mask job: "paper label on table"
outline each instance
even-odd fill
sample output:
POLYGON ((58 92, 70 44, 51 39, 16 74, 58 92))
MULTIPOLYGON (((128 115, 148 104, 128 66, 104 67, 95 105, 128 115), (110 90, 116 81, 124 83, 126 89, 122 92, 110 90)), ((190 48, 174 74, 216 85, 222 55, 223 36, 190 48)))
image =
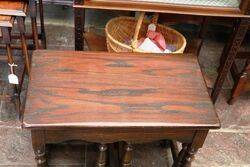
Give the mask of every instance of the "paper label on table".
POLYGON ((19 84, 18 77, 14 74, 9 74, 8 77, 9 83, 12 84, 19 84))

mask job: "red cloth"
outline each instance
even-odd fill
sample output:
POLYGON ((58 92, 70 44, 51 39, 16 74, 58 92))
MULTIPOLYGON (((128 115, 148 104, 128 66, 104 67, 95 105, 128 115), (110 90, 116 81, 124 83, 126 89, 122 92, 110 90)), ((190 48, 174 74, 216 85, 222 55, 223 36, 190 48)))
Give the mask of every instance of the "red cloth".
POLYGON ((164 51, 166 48, 166 44, 165 39, 163 35, 161 33, 149 30, 147 33, 147 37, 153 41, 160 49, 164 51))

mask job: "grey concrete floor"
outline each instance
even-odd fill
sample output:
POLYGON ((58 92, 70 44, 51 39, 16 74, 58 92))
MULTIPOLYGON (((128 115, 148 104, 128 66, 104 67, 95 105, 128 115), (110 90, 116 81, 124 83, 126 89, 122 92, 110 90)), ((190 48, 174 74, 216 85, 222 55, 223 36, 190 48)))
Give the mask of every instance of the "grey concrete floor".
MULTIPOLYGON (((218 130, 210 131, 203 148, 199 150, 193 163, 193 166, 200 167, 250 167, 250 92, 243 94, 235 104, 231 106, 226 103, 232 84, 229 78, 224 86, 223 91, 218 100, 215 106, 222 124, 222 128, 218 130)), ((24 129, 21 129, 20 124, 17 120, 17 114, 12 103, 6 101, 0 100, 0 166, 35 166, 34 156, 32 148, 30 132, 24 129)), ((45 5, 45 17, 47 37, 48 49, 73 50, 74 45, 73 13, 72 8, 59 6, 45 5)), ((89 167, 94 166, 96 155, 96 145, 89 143, 81 143, 61 143, 57 145, 48 145, 49 153, 48 157, 50 166, 72 166, 76 167, 85 166, 89 167)), ((210 79, 212 84, 217 74, 216 70, 218 66, 219 58, 225 42, 228 37, 228 29, 220 26, 211 28, 204 42, 199 59, 203 69, 210 79)), ((133 154, 133 166, 138 167, 156 167, 171 166, 172 161, 169 148, 162 148, 158 142, 136 145, 133 154)), ((118 15, 127 14, 122 12, 112 12, 92 10, 88 10, 86 15, 87 19, 86 30, 92 27, 94 27, 98 33, 103 33, 103 28, 108 19, 118 15)), ((5 94, 11 91, 11 87, 7 83, 7 79, 8 69, 5 61, 0 61, 0 93, 5 94)), ((187 37, 193 35, 193 30, 198 27, 187 26, 177 26, 176 28, 185 34, 187 37)), ((15 51, 15 57, 18 64, 22 64, 20 51, 15 51)), ((246 49, 249 49, 249 38, 245 41, 246 49)), ((27 21, 27 30, 30 31, 29 21, 27 21)), ((4 50, 1 50, 1 54, 5 56, 4 50)), ((22 95, 24 98, 26 87, 22 95)))

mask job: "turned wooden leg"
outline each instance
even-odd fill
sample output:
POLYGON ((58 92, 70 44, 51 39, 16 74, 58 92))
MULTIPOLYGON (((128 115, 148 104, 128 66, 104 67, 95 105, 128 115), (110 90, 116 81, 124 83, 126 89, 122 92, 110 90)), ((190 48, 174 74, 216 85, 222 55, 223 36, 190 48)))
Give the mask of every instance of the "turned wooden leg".
POLYGON ((183 159, 185 156, 187 152, 188 144, 187 143, 183 143, 182 145, 182 149, 179 153, 177 159, 176 157, 176 161, 174 161, 173 167, 182 167, 183 165, 183 159))
POLYGON ((84 42, 83 35, 84 31, 85 17, 85 10, 83 9, 75 8, 74 11, 74 16, 75 20, 74 18, 75 24, 75 50, 84 50, 84 42))
POLYGON ((122 167, 131 167, 132 165, 132 151, 133 149, 131 143, 126 143, 124 147, 124 153, 122 161, 122 167))
POLYGON ((45 143, 46 145, 45 140, 45 136, 44 131, 40 130, 33 130, 31 131, 32 137, 32 143, 35 155, 35 157, 37 164, 38 167, 46 167, 47 165, 46 156, 45 143))
POLYGON ((28 53, 27 45, 25 35, 25 28, 24 17, 17 17, 18 29, 19 27, 21 41, 22 45, 22 50, 25 62, 25 66, 27 71, 28 76, 30 73, 30 61, 28 53))
POLYGON ((40 17, 41 31, 41 37, 43 48, 44 49, 48 48, 47 47, 46 40, 46 36, 44 23, 44 19, 43 6, 43 1, 41 0, 39 0, 39 11, 40 17))
POLYGON ((106 165, 107 161, 107 145, 105 144, 100 144, 99 147, 99 154, 96 166, 99 167, 105 167, 107 164, 106 165))
POLYGON ((35 49, 39 49, 40 48, 38 34, 37 21, 36 17, 37 19, 37 4, 35 0, 29 0, 30 15, 31 19, 32 30, 33 40, 33 44, 35 45, 35 49))
POLYGON ((183 159, 182 160, 183 167, 191 167, 191 164, 194 159, 196 152, 197 154, 198 149, 193 147, 191 143, 190 145, 187 146, 187 150, 185 155, 183 159))
POLYGON ((245 88, 246 85, 248 80, 248 74, 250 70, 250 61, 249 59, 246 63, 245 67, 242 72, 238 77, 236 81, 232 90, 231 99, 230 97, 229 104, 233 104, 240 95, 245 88))
POLYGON ((222 88, 223 84, 230 69, 240 48, 242 42, 245 36, 248 29, 250 23, 250 19, 244 18, 242 18, 238 20, 238 21, 228 43, 227 44, 224 48, 222 55, 221 66, 219 69, 219 73, 217 78, 215 84, 214 88, 212 92, 212 99, 213 103, 215 103, 222 88))
POLYGON ((174 161, 177 161, 178 157, 178 152, 179 152, 177 144, 177 142, 173 140, 170 140, 170 145, 172 156, 174 161))
POLYGON ((176 161, 174 161, 173 167, 190 167, 191 165, 191 163, 194 159, 195 154, 198 150, 198 149, 202 147, 206 138, 208 131, 204 131, 200 130, 201 131, 196 131, 193 138, 192 143, 183 143, 182 146, 182 150, 179 152, 178 157, 176 161))

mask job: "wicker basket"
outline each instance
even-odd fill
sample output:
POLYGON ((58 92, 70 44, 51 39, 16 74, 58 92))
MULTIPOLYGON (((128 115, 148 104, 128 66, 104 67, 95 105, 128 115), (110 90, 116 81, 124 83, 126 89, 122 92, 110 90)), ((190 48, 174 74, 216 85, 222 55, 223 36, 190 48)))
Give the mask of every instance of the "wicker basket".
MULTIPOLYGON (((137 48, 137 40, 141 38, 146 36, 148 26, 151 22, 144 21, 145 12, 141 12, 138 21, 134 18, 130 17, 118 17, 110 20, 107 24, 105 28, 106 37, 107 43, 107 48, 109 52, 139 52, 146 53, 146 52, 137 48), (132 42, 131 44, 131 40, 132 38, 132 42)), ((186 45, 186 40, 184 36, 175 30, 165 26, 158 24, 157 23, 157 27, 156 31, 162 33, 165 39, 167 44, 175 45, 176 51, 172 53, 183 53, 185 49, 186 45)), ((155 13, 152 22, 156 24, 158 19, 159 14, 155 13)))

